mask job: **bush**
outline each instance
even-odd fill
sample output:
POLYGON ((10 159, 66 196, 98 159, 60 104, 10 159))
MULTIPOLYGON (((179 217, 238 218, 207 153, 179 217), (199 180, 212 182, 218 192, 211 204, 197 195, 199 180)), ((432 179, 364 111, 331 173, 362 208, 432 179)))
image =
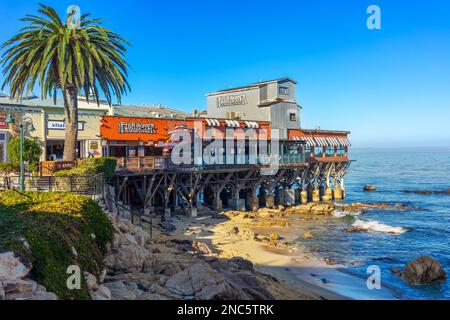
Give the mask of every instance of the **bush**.
POLYGON ((104 174, 105 179, 108 179, 113 176, 116 168, 117 162, 116 158, 108 157, 100 157, 96 158, 88 158, 80 160, 76 166, 69 170, 65 170, 55 173, 55 176, 61 176, 84 175, 95 175, 100 173, 104 174))
POLYGON ((23 194, 13 191, 0 192, 0 252, 9 250, 13 251, 25 261, 31 262, 33 266, 31 276, 40 283, 63 299, 89 299, 89 294, 84 283, 81 290, 69 290, 65 284, 69 275, 66 272, 68 266, 73 265, 79 266, 82 272, 86 271, 98 276, 103 268, 102 255, 106 250, 108 242, 112 241, 113 233, 113 226, 98 204, 88 197, 67 193, 52 193, 28 192, 23 194), (24 245, 23 238, 29 243, 29 249, 24 245), (72 247, 77 251, 77 258, 72 251, 72 247))
POLYGON ((3 162, 5 163, 0 163, 0 175, 7 175, 13 173, 19 173, 20 171, 20 165, 15 164, 10 162, 3 162))
MULTIPOLYGON (((34 140, 29 138, 24 138, 24 150, 23 159, 28 162, 29 171, 34 172, 38 171, 39 167, 39 161, 41 153, 41 149, 39 143, 34 140)), ((10 140, 8 144, 7 151, 7 155, 11 162, 15 165, 20 166, 20 138, 15 138, 10 140)))

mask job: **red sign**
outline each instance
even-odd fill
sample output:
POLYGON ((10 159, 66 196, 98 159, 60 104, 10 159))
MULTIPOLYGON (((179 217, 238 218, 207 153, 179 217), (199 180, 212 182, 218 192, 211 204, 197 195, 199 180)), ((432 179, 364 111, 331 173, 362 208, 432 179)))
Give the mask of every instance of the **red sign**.
POLYGON ((0 128, 5 129, 9 128, 8 127, 8 122, 7 124, 5 119, 0 119, 0 128))

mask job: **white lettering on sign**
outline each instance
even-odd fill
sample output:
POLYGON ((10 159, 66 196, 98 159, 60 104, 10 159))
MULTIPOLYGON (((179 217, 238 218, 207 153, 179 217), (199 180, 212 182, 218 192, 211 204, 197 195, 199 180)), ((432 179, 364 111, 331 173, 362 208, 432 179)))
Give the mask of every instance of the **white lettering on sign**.
POLYGON ((217 97, 217 107, 220 108, 228 106, 241 105, 249 104, 248 103, 247 98, 245 94, 241 94, 243 95, 231 95, 219 97, 217 97))
MULTIPOLYGON (((48 129, 53 130, 65 130, 66 128, 65 121, 48 120, 47 125, 48 129)), ((78 129, 79 131, 83 131, 84 129, 84 122, 78 122, 78 129)))
POLYGON ((119 133, 123 134, 132 133, 133 133, 156 134, 157 132, 154 124, 133 123, 120 122, 119 125, 119 133))

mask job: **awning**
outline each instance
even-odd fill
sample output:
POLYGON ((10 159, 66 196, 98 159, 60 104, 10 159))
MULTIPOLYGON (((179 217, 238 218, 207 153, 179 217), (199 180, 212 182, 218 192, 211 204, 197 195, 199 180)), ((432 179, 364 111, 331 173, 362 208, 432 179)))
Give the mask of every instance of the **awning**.
POLYGON ((259 128, 259 124, 256 122, 249 121, 245 121, 246 127, 249 128, 255 128, 255 129, 259 128))
POLYGON ((220 122, 216 119, 206 119, 208 127, 209 126, 220 126, 220 122))
POLYGON ((227 128, 228 127, 235 128, 240 127, 240 123, 238 121, 232 120, 225 120, 227 128))

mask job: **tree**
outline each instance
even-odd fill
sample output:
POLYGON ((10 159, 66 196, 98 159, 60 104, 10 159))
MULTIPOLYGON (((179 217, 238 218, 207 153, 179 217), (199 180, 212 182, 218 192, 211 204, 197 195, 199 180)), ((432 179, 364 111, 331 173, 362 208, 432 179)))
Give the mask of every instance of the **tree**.
MULTIPOLYGON (((24 141, 24 160, 28 163, 28 167, 29 171, 36 172, 39 168, 39 162, 41 153, 41 149, 39 143, 33 139, 25 138, 24 141)), ((20 166, 20 138, 14 138, 9 141, 7 149, 7 155, 11 163, 16 166, 20 166)))
POLYGON ((3 73, 5 77, 2 89, 9 85, 11 97, 18 98, 33 91, 34 87, 38 82, 43 99, 48 96, 53 97, 56 103, 57 91, 61 91, 64 102, 66 128, 65 133, 65 144, 63 157, 64 161, 74 161, 76 157, 76 152, 78 132, 78 96, 83 90, 88 102, 91 96, 99 105, 101 92, 111 106, 113 95, 121 104, 121 96, 131 90, 127 80, 127 65, 125 57, 127 41, 107 28, 101 26, 102 20, 98 19, 91 19, 89 14, 80 15, 78 22, 74 24, 74 12, 68 15, 67 23, 64 23, 53 8, 40 4, 39 15, 27 15, 22 21, 29 22, 28 26, 22 28, 20 32, 2 45, 1 49, 5 51, 0 62, 4 68, 3 73))

